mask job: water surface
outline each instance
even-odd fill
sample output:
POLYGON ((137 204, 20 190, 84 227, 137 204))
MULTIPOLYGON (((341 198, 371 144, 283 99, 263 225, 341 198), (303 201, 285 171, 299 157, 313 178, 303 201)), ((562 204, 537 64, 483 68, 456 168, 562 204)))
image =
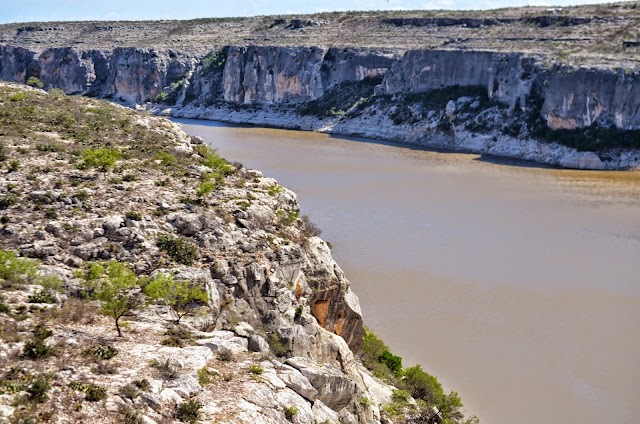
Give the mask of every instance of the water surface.
POLYGON ((638 423, 640 412, 640 173, 565 171, 485 158, 470 154, 442 153, 320 134, 253 127, 240 127, 201 121, 178 120, 190 134, 201 136, 227 158, 260 170, 299 194, 302 209, 324 230, 322 237, 334 244, 333 252, 360 298, 366 323, 390 345, 393 352, 403 357, 405 366, 418 363, 438 377, 448 389, 459 391, 467 409, 487 424, 582 423, 638 423))

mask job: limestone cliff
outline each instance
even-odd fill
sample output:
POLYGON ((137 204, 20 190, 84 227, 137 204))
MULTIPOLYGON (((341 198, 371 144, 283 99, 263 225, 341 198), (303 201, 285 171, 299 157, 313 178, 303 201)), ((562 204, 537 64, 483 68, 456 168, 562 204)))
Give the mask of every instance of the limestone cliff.
POLYGON ((0 191, 0 420, 17 422, 54 419, 58 422, 192 422, 193 413, 207 422, 272 423, 291 421, 299 423, 327 422, 380 423, 382 405, 391 401, 392 387, 373 377, 361 363, 364 331, 358 298, 315 227, 299 215, 297 195, 259 172, 226 162, 195 137, 189 137, 174 123, 104 102, 4 84, 0 84, 0 165, 3 174, 0 191), (205 297, 183 305, 190 313, 176 321, 176 311, 163 301, 155 301, 146 288, 159 275, 207 292, 205 297), (100 303, 117 298, 135 305, 123 316, 122 337, 117 337, 108 307, 98 314, 100 303), (137 282, 96 302, 92 294, 113 277, 137 282), (121 263, 121 271, 102 275, 99 269, 121 263))
MULTIPOLYGON (((388 49, 303 47, 227 47, 202 55, 170 50, 119 48, 111 50, 81 50, 68 47, 47 49, 39 53, 16 46, 3 46, 0 50, 0 76, 5 80, 25 82, 30 76, 37 76, 47 88, 61 88, 67 93, 107 98, 127 104, 151 102, 166 105, 174 116, 222 119, 240 108, 246 111, 261 109, 275 118, 264 120, 247 118, 247 122, 286 127, 290 114, 315 115, 316 120, 301 116, 297 128, 369 135, 384 139, 525 158, 563 166, 622 168, 635 167, 640 164, 636 148, 640 145, 640 118, 639 73, 633 70, 577 68, 556 65, 549 67, 534 55, 480 51, 435 50, 411 50, 404 53, 388 49), (458 102, 466 98, 489 99, 463 121, 459 120, 461 110, 446 112, 444 106, 430 100, 448 94, 447 101, 458 102), (373 132, 363 129, 362 115, 387 116, 375 123, 385 127, 373 132), (371 90, 344 91, 345 84, 355 84, 375 80, 371 90), (468 142, 475 136, 480 140, 488 135, 493 140, 490 147, 468 142), (352 98, 333 101, 346 93, 352 98), (575 148, 600 154, 575 152, 575 148), (366 113, 353 113, 353 106, 366 113), (535 153, 525 146, 535 145, 535 153)), ((242 122, 241 115, 236 114, 232 120, 242 122)))

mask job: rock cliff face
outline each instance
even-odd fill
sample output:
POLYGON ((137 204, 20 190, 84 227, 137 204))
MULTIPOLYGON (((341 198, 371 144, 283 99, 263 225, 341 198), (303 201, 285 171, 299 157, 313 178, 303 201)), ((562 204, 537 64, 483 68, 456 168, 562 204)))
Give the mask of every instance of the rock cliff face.
MULTIPOLYGON (((624 168, 637 166, 636 151, 621 151, 614 148, 640 148, 640 75, 637 70, 570 68, 558 66, 547 67, 536 57, 518 53, 444 50, 411 50, 404 53, 372 49, 304 47, 229 47, 201 56, 167 50, 120 48, 106 51, 51 48, 39 53, 19 47, 3 46, 0 50, 0 75, 4 80, 24 82, 31 76, 39 77, 47 88, 62 88, 65 92, 113 99, 127 104, 151 102, 166 104, 174 115, 205 118, 214 114, 213 110, 231 110, 239 108, 280 106, 276 113, 299 111, 321 99, 325 110, 316 115, 327 118, 330 111, 344 122, 354 118, 351 107, 367 108, 373 96, 392 100, 367 112, 387 115, 396 125, 386 129, 394 134, 390 139, 448 148, 470 148, 471 144, 461 141, 490 132, 500 140, 504 134, 512 137, 511 146, 520 138, 523 145, 531 140, 540 143, 556 141, 581 150, 596 150, 608 163, 596 167, 624 168), (492 114, 495 120, 478 122, 479 112, 462 127, 443 121, 441 125, 425 119, 427 115, 452 116, 443 109, 429 104, 430 98, 441 95, 451 89, 449 100, 455 102, 464 97, 481 96, 494 103, 482 103, 482 111, 497 105, 506 109, 492 114), (340 86, 365 80, 378 82, 374 90, 357 94, 350 104, 337 104, 328 109, 332 96, 341 97, 340 86), (418 137, 418 131, 401 127, 407 123, 396 110, 413 107, 411 125, 436 126, 441 135, 455 137, 445 147, 428 132, 418 137), (419 97, 424 105, 419 113, 410 103, 419 97), (592 128, 601 128, 610 134, 594 136, 592 128), (620 143, 609 143, 606 139, 619 139, 620 143), (620 161, 621 153, 632 159, 620 161), (566 131, 578 132, 568 136, 566 131)), ((334 130, 346 126, 326 119, 322 124, 313 124, 316 130, 329 126, 334 130)), ((541 154, 535 159, 560 165, 574 162, 546 158, 541 154)))
MULTIPOLYGON (((171 122, 98 101, 0 84, 0 102, 3 106, 0 165, 15 163, 0 183, 0 307, 0 389, 0 420, 36 419, 47 411, 60 422, 105 422, 133 416, 150 423, 172 422, 179 417, 179 405, 190 401, 204 405, 201 417, 207 422, 273 423, 291 421, 301 423, 328 422, 380 423, 380 405, 390 401, 392 387, 374 378, 358 360, 363 348, 364 329, 358 299, 327 246, 301 217, 296 195, 260 173, 238 165, 232 166, 171 122), (122 337, 116 337, 112 321, 98 315, 96 306, 80 295, 87 282, 82 276, 89 263, 121 263, 139 276, 154 278, 161 274, 206 291, 206 298, 177 327, 169 323, 177 318, 162 302, 136 308, 122 337), (37 324, 48 327, 45 346, 56 356, 27 357, 27 340, 37 324), (30 381, 47 381, 36 412, 18 406, 23 398, 17 387, 27 387, 30 381), (116 162, 104 166, 100 176, 86 153, 111 147, 117 139, 116 162), (90 386, 102 392, 106 401, 73 408, 79 393, 90 386), (97 346, 119 354, 114 361, 93 363, 91 358, 97 346), (37 266, 40 277, 12 265, 37 266), (159 242, 164 237, 173 240, 170 247, 159 242), (38 130, 47 125, 46 138, 38 130)), ((145 292, 143 283, 117 295, 137 299, 145 292)))

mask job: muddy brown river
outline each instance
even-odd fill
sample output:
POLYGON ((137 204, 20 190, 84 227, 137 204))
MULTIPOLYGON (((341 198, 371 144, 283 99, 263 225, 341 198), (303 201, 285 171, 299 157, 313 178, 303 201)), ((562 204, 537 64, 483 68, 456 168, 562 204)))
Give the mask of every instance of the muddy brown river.
POLYGON ((366 323, 388 343, 394 353, 403 357, 405 366, 419 363, 442 381, 446 389, 459 391, 468 413, 478 415, 484 424, 585 423, 640 423, 640 172, 586 172, 541 168, 527 163, 481 157, 472 154, 442 153, 395 145, 313 133, 228 125, 202 121, 178 120, 189 133, 201 136, 230 161, 239 161, 274 178, 299 194, 301 207, 323 231, 322 237, 333 244, 333 254, 359 295, 366 323))

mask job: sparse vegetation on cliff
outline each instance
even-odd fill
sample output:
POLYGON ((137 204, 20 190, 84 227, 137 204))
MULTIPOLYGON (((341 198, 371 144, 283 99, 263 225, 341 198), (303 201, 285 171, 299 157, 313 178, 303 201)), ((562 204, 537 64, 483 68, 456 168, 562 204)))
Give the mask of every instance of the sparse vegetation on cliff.
MULTIPOLYGON (((339 272, 323 242, 315 237, 321 232, 306 216, 300 217, 295 195, 271 179, 227 161, 168 122, 94 100, 61 96, 15 86, 0 85, 2 132, 0 136, 6 161, 19 160, 21 166, 13 170, 3 169, 8 178, 0 184, 0 198, 6 198, 0 224, 3 235, 0 257, 0 352, 11 361, 0 365, 0 389, 10 402, 0 408, 1 420, 47 420, 54 416, 76 422, 110 420, 137 422, 140 418, 219 421, 243 411, 259 422, 264 413, 271 421, 308 420, 316 414, 304 397, 313 392, 327 403, 321 415, 336 422, 343 407, 363 423, 387 401, 378 394, 390 392, 384 382, 379 392, 357 384, 339 365, 350 362, 360 373, 367 372, 344 346, 345 341, 356 353, 362 346, 362 318, 344 298, 349 283, 339 272), (334 303, 327 313, 310 308, 311 297, 319 293, 334 303), (283 401, 271 395, 270 379, 279 379, 291 390, 283 401), (235 401, 239 393, 262 405, 259 413, 235 401), (342 319, 345 340, 317 324, 320 318, 329 329, 342 319), (340 380, 338 398, 333 387, 322 382, 328 378, 340 380), (203 181, 216 185, 213 190, 202 192, 203 181), (217 408, 201 407, 216 401, 217 408), (11 99, 24 91, 18 103, 11 99), (21 125, 15 115, 26 118, 21 125)), ((402 361, 387 350, 373 359, 399 381, 402 361)))

